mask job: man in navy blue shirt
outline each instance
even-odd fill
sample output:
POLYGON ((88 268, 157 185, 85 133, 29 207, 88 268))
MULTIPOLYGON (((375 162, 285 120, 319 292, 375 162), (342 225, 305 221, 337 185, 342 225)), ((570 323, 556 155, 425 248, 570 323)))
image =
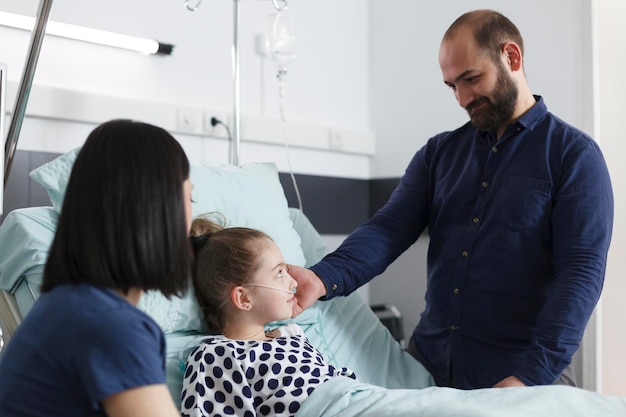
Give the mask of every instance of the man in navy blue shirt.
POLYGON ((348 294, 381 273, 427 229, 429 236, 426 306, 411 339, 409 351, 427 367, 439 385, 468 389, 475 388, 574 383, 564 376, 582 337, 587 323, 601 293, 613 219, 613 196, 607 168, 599 147, 590 137, 548 112, 544 99, 532 94, 523 71, 523 39, 512 21, 492 10, 478 10, 464 14, 453 23, 442 39, 439 56, 444 83, 452 90, 459 104, 467 110, 471 121, 456 130, 435 135, 415 155, 389 201, 371 219, 356 229, 336 251, 310 269, 291 267, 289 272, 299 281, 297 314, 319 298, 326 299, 348 294))

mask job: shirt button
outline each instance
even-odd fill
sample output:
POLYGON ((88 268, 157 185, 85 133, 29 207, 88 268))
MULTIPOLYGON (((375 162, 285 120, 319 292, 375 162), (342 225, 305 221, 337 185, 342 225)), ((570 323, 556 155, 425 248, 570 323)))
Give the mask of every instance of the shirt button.
POLYGON ((467 251, 463 251, 462 254, 463 257, 467 257, 469 255, 467 251))
POLYGON ((492 149, 492 152, 497 153, 498 152, 498 148, 494 146, 492 149))
POLYGON ((338 288, 337 284, 333 284, 331 288, 333 291, 337 290, 337 286, 338 288))
POLYGON ((475 224, 479 222, 479 218, 477 217, 476 217, 472 219, 473 223, 475 223, 475 224))
POLYGON ((457 295, 461 292, 460 291, 458 288, 455 288, 453 291, 454 294, 457 295))
POLYGON ((487 181, 483 181, 481 184, 483 188, 487 188, 489 184, 488 183, 487 181))

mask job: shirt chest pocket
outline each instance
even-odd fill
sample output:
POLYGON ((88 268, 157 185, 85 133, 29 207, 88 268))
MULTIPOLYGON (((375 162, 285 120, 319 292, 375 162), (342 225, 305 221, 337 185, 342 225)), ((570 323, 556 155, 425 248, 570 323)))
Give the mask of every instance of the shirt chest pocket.
POLYGON ((509 225, 510 229, 518 231, 535 231, 549 226, 552 203, 552 183, 547 180, 522 176, 509 176, 504 178, 501 186, 496 189, 496 194, 491 197, 494 203, 495 215, 504 224, 509 225))

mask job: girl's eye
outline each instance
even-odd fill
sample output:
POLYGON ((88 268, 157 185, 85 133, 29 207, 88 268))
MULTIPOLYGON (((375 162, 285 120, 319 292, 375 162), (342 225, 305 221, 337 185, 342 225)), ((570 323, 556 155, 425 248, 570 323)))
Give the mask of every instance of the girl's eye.
POLYGON ((278 270, 277 274, 277 278, 282 278, 284 275, 284 271, 285 270, 282 269, 278 270))

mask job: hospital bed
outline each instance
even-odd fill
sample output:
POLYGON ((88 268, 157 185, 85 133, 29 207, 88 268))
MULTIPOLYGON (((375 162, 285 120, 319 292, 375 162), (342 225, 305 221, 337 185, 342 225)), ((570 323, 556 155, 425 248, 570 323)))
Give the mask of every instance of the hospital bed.
MULTIPOLYGON (((339 377, 317 388, 299 411, 300 416, 460 416, 626 416, 626 399, 601 395, 580 389, 560 386, 476 390, 468 391, 434 387, 431 375, 417 362, 404 351, 363 299, 356 293, 350 296, 317 303, 292 321, 303 327, 308 338, 332 364, 348 367, 357 373, 358 381, 339 377)), ((193 215, 219 211, 231 226, 245 226, 261 229, 270 235, 281 249, 288 263, 308 266, 318 261, 328 252, 319 235, 302 212, 289 208, 274 165, 269 163, 256 163, 240 166, 191 166, 191 177, 193 184, 193 215)), ((51 207, 34 207, 15 210, 8 215, 0 228, 0 323, 5 341, 10 343, 10 336, 37 298, 49 246, 53 238, 66 184, 77 149, 32 171, 30 176, 47 190, 52 203, 51 207)), ((178 403, 182 382, 181 366, 187 354, 207 331, 192 291, 182 298, 167 299, 157 292, 147 292, 138 306, 153 317, 167 335, 167 384, 174 400, 178 403)))

